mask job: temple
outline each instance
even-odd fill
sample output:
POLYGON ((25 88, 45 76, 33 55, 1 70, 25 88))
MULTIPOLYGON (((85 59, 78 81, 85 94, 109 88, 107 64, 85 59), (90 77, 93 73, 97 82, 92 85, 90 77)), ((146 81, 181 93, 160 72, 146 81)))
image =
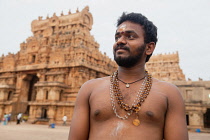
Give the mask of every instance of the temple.
POLYGON ((88 7, 86 7, 80 12, 78 11, 72 15, 70 12, 66 15, 56 16, 56 14, 49 18, 43 19, 40 17, 36 20, 32 21, 31 25, 31 29, 33 33, 33 36, 26 39, 26 42, 20 43, 20 51, 16 54, 10 54, 0 57, 0 117, 5 113, 10 113, 10 111, 14 117, 17 113, 22 113, 29 116, 28 121, 34 123, 54 122, 58 123, 62 123, 62 117, 66 114, 70 122, 77 93, 83 83, 90 79, 92 79, 110 75, 117 67, 115 63, 107 56, 99 51, 99 44, 94 39, 90 32, 93 23, 93 19, 88 7))
POLYGON ((185 81, 185 75, 184 75, 182 70, 179 65, 179 56, 177 51, 176 53, 168 54, 163 54, 153 55, 149 61, 149 62, 146 63, 147 69, 152 75, 154 77, 160 80, 167 81, 185 81))
MULTIPOLYGON (((118 68, 115 62, 107 56, 99 51, 99 45, 90 33, 93 23, 93 19, 92 15, 89 11, 89 7, 85 7, 82 11, 77 10, 75 14, 70 12, 66 15, 62 13, 58 16, 54 13, 52 17, 47 16, 45 20, 41 17, 31 22, 31 29, 33 36, 27 38, 26 41, 20 44, 20 51, 15 54, 2 55, 0 58, 0 117, 2 118, 5 112, 7 114, 11 113, 13 121, 18 113, 23 113, 23 115, 28 116, 28 123, 45 124, 51 122, 58 124, 62 124, 62 117, 67 114, 68 122, 70 125, 77 94, 82 84, 88 80, 108 76, 118 68)), ((201 79, 197 81, 186 80, 182 70, 179 65, 179 57, 178 52, 170 54, 160 54, 152 56, 150 61, 147 63, 146 68, 153 76, 155 78, 165 81, 169 81, 178 86, 182 93, 186 106, 186 117, 189 130, 190 129, 203 129, 210 128, 210 81, 204 81, 201 79)))

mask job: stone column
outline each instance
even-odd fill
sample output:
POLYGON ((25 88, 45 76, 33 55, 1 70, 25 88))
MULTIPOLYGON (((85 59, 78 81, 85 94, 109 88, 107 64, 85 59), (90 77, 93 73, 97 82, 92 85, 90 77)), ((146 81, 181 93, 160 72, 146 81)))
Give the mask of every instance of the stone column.
POLYGON ((36 120, 36 115, 37 109, 36 111, 36 106, 34 106, 30 105, 30 109, 29 114, 28 122, 32 122, 36 120))
POLYGON ((55 119, 56 107, 57 106, 50 106, 48 109, 47 115, 49 119, 50 122, 54 123, 55 119))
POLYGON ((52 101, 59 101, 59 96, 61 95, 59 95, 61 90, 59 90, 61 89, 57 87, 53 87, 53 89, 52 87, 49 93, 49 98, 48 99, 52 101))
POLYGON ((42 100, 46 99, 45 94, 46 91, 41 87, 39 87, 37 88, 36 101, 44 101, 42 100), (44 97, 45 97, 45 98, 44 99, 44 97))
POLYGON ((35 117, 36 119, 41 117, 41 111, 42 113, 41 107, 37 107, 35 114, 35 117))
POLYGON ((3 118, 4 112, 4 106, 2 104, 0 107, 0 118, 3 118))
POLYGON ((204 127, 204 123, 203 116, 204 118, 203 113, 202 111, 197 111, 195 112, 190 112, 189 115, 189 124, 190 128, 195 128, 195 129, 199 128, 203 128, 204 127))
POLYGON ((0 101, 4 101, 4 97, 5 99, 4 95, 5 97, 4 90, 1 89, 0 92, 0 101))

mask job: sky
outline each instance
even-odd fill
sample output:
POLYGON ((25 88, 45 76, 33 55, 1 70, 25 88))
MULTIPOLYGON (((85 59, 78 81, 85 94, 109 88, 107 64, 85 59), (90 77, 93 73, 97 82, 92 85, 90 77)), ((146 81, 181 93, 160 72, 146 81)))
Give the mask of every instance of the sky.
POLYGON ((180 66, 187 79, 189 78, 196 82, 199 78, 210 81, 210 5, 210 0, 0 0, 0 57, 3 53, 5 55, 9 53, 7 52, 16 53, 20 50, 20 43, 24 42, 28 37, 32 36, 31 27, 31 22, 42 15, 44 20, 47 16, 52 17, 53 13, 59 16, 63 10, 64 16, 70 9, 72 13, 75 13, 77 8, 81 11, 85 6, 89 6, 89 10, 93 17, 93 26, 91 32, 95 39, 100 45, 100 50, 103 54, 105 52, 109 57, 113 59, 112 47, 114 43, 114 35, 116 28, 116 21, 123 12, 133 12, 142 13, 158 27, 158 42, 154 54, 165 54, 174 53, 178 50, 180 61, 180 66))

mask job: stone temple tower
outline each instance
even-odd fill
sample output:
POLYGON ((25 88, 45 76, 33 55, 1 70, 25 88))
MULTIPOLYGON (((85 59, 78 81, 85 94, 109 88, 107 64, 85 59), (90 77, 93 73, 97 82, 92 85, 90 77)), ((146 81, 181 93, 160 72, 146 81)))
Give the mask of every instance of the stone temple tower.
POLYGON ((34 35, 26 39, 26 41, 20 44, 20 51, 16 54, 10 54, 0 57, 0 117, 5 113, 11 113, 14 118, 19 113, 28 116, 28 121, 34 123, 45 123, 52 122, 61 123, 63 115, 67 115, 69 122, 70 122, 77 93, 83 83, 90 79, 97 78, 110 75, 117 67, 115 63, 110 58, 99 51, 99 44, 95 41, 93 36, 90 33, 93 23, 92 15, 89 11, 89 7, 85 7, 82 11, 74 13, 69 12, 66 16, 62 12, 60 16, 54 15, 45 19, 39 18, 31 22, 31 30, 34 35))

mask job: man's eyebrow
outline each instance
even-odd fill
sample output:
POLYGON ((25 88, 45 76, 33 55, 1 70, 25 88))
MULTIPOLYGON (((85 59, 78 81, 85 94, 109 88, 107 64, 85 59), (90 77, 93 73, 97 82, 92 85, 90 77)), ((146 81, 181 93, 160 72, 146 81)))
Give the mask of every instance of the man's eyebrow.
POLYGON ((120 35, 118 34, 126 33, 130 34, 131 33, 137 33, 133 30, 126 30, 128 31, 124 31, 118 32, 116 31, 115 35, 120 35))
POLYGON ((126 33, 137 33, 133 30, 128 30, 126 31, 124 32, 126 33))

